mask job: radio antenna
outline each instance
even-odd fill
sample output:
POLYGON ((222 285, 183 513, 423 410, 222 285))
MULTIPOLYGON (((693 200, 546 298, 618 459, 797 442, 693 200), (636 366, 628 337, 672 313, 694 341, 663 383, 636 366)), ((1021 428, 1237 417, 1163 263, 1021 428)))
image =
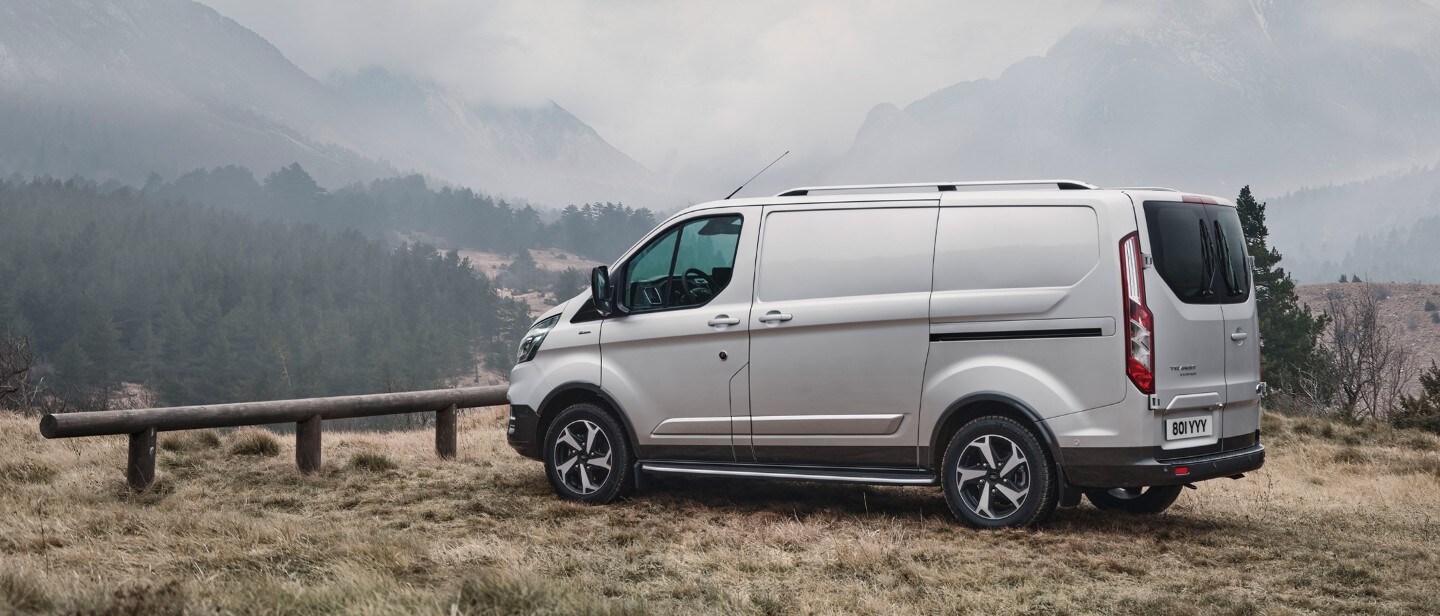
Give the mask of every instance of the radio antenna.
POLYGON ((757 177, 762 174, 781 159, 790 153, 788 150, 780 156, 743 183, 723 200, 728 200, 736 194, 757 177))

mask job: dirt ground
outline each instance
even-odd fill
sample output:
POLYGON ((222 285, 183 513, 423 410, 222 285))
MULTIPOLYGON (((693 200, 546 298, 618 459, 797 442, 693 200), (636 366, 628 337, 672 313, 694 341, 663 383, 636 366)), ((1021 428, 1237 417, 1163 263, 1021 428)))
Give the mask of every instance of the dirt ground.
POLYGON ((162 434, 158 481, 147 493, 130 494, 123 485, 124 437, 44 441, 33 419, 0 416, 0 612, 389 614, 632 613, 682 614, 987 613, 1440 613, 1440 440, 1433 435, 1266 415, 1263 432, 1271 453, 1266 467, 1244 479, 1204 482, 1159 517, 1105 514, 1088 505, 1059 511, 1038 530, 971 531, 952 520, 937 489, 764 483, 706 479, 653 481, 647 490, 617 504, 592 508, 555 499, 539 464, 519 457, 504 444, 504 420, 497 409, 466 412, 461 425, 460 459, 437 461, 431 432, 325 433, 324 471, 315 477, 297 474, 288 436, 266 446, 266 434, 198 432, 162 434))

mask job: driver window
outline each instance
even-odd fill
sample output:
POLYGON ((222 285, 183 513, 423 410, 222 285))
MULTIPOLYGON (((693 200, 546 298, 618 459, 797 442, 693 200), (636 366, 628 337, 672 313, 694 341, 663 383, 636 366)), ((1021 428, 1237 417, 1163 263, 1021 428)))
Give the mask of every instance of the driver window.
POLYGON ((693 307, 705 304, 727 286, 731 278, 742 222, 739 215, 727 215, 693 220, 674 230, 668 232, 644 248, 631 260, 627 275, 626 290, 627 307, 633 312, 693 307))

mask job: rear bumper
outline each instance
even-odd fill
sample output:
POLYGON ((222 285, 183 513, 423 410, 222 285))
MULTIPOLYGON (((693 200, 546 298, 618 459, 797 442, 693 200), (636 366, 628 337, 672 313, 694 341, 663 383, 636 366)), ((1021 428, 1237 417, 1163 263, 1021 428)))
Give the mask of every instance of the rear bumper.
POLYGON ((540 452, 540 437, 537 433, 539 422, 538 414, 528 406, 520 405, 511 405, 507 429, 507 440, 511 447, 523 456, 537 460, 541 459, 540 452))
POLYGON ((1062 450, 1066 477, 1071 484, 1080 487, 1133 487, 1187 484, 1210 479, 1233 476, 1260 468, 1264 463, 1265 447, 1257 443, 1242 449, 1186 458, 1155 460, 1155 448, 1070 448, 1062 450))

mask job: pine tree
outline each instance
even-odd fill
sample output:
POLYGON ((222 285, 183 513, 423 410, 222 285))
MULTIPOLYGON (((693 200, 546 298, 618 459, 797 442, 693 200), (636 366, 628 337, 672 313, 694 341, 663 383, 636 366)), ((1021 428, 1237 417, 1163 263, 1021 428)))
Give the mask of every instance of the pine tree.
POLYGON ((1318 340, 1327 323, 1326 316, 1313 314, 1307 305, 1300 305, 1293 279, 1279 264, 1283 256, 1279 251, 1268 246, 1268 229, 1265 224, 1265 203, 1256 201, 1248 185, 1242 189, 1236 202, 1248 249, 1254 260, 1254 283, 1262 342, 1261 351, 1262 371, 1267 381, 1278 390, 1294 393, 1307 393, 1323 395, 1324 391, 1315 391, 1315 385, 1325 384, 1323 376, 1327 363, 1325 353, 1318 340))
POLYGON ((1342 274, 1339 278, 1338 282, 1341 283, 1347 283, 1349 282, 1348 277, 1344 274, 1342 274))

